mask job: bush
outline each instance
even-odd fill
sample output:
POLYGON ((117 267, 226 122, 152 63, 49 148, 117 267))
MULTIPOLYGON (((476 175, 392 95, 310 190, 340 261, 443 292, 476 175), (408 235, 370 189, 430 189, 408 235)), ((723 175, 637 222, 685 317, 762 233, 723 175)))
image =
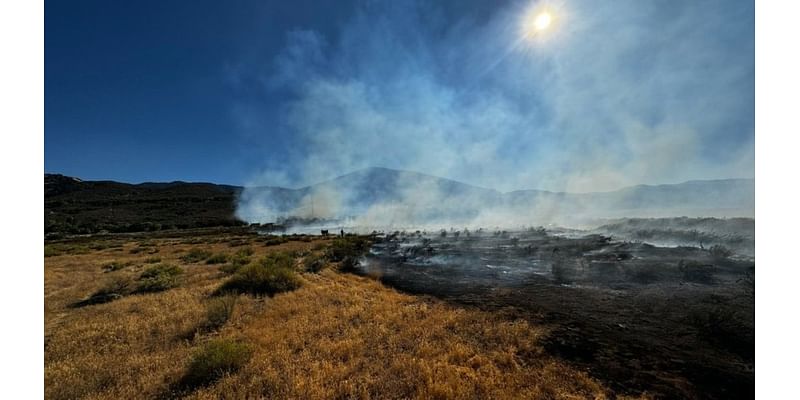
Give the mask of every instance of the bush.
POLYGON ((244 248, 237 250, 235 254, 233 255, 236 257, 248 257, 253 255, 254 251, 252 247, 244 247, 244 248))
POLYGON ((733 251, 724 246, 720 245, 713 245, 709 250, 709 252, 714 259, 719 260, 724 260, 728 258, 733 255, 733 251))
POLYGON ((227 294, 211 299, 207 306, 207 315, 206 328, 210 330, 216 330, 223 326, 228 320, 232 314, 238 297, 234 294, 227 294))
POLYGON ((143 252, 147 254, 155 254, 159 252, 159 249, 153 245, 144 244, 140 244, 139 246, 134 248, 130 250, 130 254, 136 254, 143 253, 143 252))
POLYGON ((145 258, 144 263, 149 264, 156 264, 161 262, 161 258, 157 257, 150 257, 146 259, 145 258))
POLYGON ((238 269, 231 278, 220 288, 219 292, 226 292, 230 291, 239 293, 264 294, 271 296, 278 293, 297 289, 301 284, 295 272, 292 268, 293 260, 284 253, 280 255, 275 255, 270 257, 266 257, 258 262, 249 264, 238 269))
POLYGON ((252 254, 252 251, 248 252, 237 252, 234 256, 229 259, 229 264, 224 265, 220 267, 220 271, 228 274, 232 274, 239 270, 241 267, 250 263, 250 257, 244 254, 252 254))
POLYGON ((223 264, 227 262, 229 258, 228 254, 222 253, 218 253, 206 259, 206 264, 223 264))
POLYGON ((166 264, 160 264, 148 268, 139 276, 139 284, 137 292, 156 292, 166 290, 178 286, 178 278, 183 274, 183 270, 177 266, 166 264))
POLYGON ((339 238, 333 241, 326 255, 329 260, 335 262, 339 262, 344 260, 347 258, 352 258, 357 259, 365 252, 369 249, 369 241, 360 237, 346 237, 344 238, 339 238))
POLYGON ((264 242, 265 246, 273 246, 282 244, 288 242, 289 240, 288 238, 281 236, 269 236, 264 242))
POLYGON ((44 249, 45 257, 57 256, 65 254, 73 255, 74 254, 87 254, 91 252, 91 251, 87 246, 83 245, 60 243, 53 244, 46 244, 44 249))
POLYGON ((226 274, 233 274, 237 272, 243 266, 235 263, 230 263, 220 266, 219 269, 220 271, 226 274))
POLYGON ((197 263, 207 259, 212 256, 211 252, 203 249, 193 248, 189 252, 179 258, 184 262, 187 263, 197 263))
POLYGON ((326 264, 326 260, 324 254, 313 253, 305 257, 304 262, 304 267, 306 271, 316 273, 320 271, 324 268, 326 264))
POLYGON ((130 293, 130 278, 117 276, 107 281, 103 287, 91 295, 89 298, 74 304, 74 306, 79 307, 89 305, 106 303, 120 298, 130 293))
POLYGON ((45 245, 44 248, 44 257, 49 257, 58 256, 62 254, 62 252, 57 246, 51 245, 45 245))
POLYGON ((279 268, 289 269, 293 269, 294 263, 294 255, 286 252, 274 252, 266 255, 258 262, 265 265, 272 264, 279 268))
POLYGON ((114 261, 112 262, 107 264, 102 267, 105 273, 106 272, 111 272, 119 270, 130 266, 134 264, 132 261, 123 262, 119 261, 114 261))
POLYGON ((253 352, 247 344, 225 339, 217 339, 208 343, 201 349, 194 354, 187 372, 182 381, 183 386, 191 388, 207 385, 222 377, 226 374, 235 372, 245 365, 249 360, 253 352))
POLYGON ((244 246, 248 244, 249 244, 249 240, 245 239, 236 239, 232 240, 228 243, 230 247, 233 247, 244 246))

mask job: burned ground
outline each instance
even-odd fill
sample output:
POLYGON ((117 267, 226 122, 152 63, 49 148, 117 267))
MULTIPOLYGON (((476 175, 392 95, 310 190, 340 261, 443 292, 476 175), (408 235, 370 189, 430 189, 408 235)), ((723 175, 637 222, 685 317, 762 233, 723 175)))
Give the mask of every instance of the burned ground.
POLYGON ((362 262, 359 272, 381 279, 383 283, 411 293, 431 295, 451 303, 504 315, 512 319, 520 318, 553 328, 544 340, 544 348, 553 355, 566 360, 601 380, 617 393, 637 394, 644 392, 663 398, 751 398, 754 388, 754 260, 719 248, 707 249, 696 247, 658 247, 639 242, 622 242, 598 235, 565 237, 549 234, 542 229, 517 232, 491 231, 452 231, 386 234, 362 262))

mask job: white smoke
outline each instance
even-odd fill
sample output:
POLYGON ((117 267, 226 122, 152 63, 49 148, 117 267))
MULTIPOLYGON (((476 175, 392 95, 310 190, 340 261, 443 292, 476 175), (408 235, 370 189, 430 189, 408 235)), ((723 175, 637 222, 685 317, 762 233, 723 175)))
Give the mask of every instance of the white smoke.
MULTIPOLYGON (((534 188, 575 192, 610 190, 633 184, 679 182, 687 180, 753 176, 753 59, 752 4, 743 1, 669 2, 618 1, 602 5, 586 0, 551 3, 559 15, 558 31, 534 44, 518 44, 518 25, 528 3, 519 2, 500 7, 483 20, 447 15, 434 5, 415 1, 370 2, 359 8, 335 42, 314 31, 300 30, 289 33, 285 50, 263 73, 269 89, 290 92, 279 131, 292 138, 293 147, 283 170, 274 166, 256 175, 250 185, 307 185, 370 166, 384 166, 442 176, 501 191, 534 188)), ((420 182, 403 182, 401 199, 360 212, 363 223, 395 224, 432 212, 430 204, 467 207, 471 204, 448 204, 456 199, 420 182)), ((487 223, 510 223, 525 218, 547 221, 562 212, 560 202, 548 199, 532 209, 487 209, 473 219, 487 223)), ((302 201, 298 214, 309 215, 311 199, 315 199, 315 215, 342 215, 350 210, 336 210, 353 195, 347 188, 332 188, 302 201)), ((241 198, 239 216, 251 220, 278 215, 267 200, 246 192, 241 198)))

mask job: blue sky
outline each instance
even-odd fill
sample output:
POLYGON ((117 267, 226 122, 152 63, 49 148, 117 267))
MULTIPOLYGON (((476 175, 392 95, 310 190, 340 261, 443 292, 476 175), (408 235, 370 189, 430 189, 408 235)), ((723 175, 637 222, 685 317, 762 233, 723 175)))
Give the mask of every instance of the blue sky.
POLYGON ((46 2, 45 9, 45 170, 90 179, 111 179, 131 182, 185 180, 239 184, 301 186, 372 165, 419 171, 504 190, 527 188, 580 191, 613 189, 628 184, 753 176, 754 94, 753 3, 745 1, 468 1, 430 2, 398 1, 275 2, 237 1, 46 2), (545 7, 553 14, 554 25, 534 38, 520 39, 525 16, 545 7))

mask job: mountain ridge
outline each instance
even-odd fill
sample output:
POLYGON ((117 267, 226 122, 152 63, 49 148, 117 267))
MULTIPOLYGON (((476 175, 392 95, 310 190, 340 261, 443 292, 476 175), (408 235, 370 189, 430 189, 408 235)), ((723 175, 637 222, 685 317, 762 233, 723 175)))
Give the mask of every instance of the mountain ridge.
POLYGON ((454 180, 416 172, 374 167, 351 172, 326 181, 294 189, 272 186, 247 187, 200 182, 146 182, 134 184, 106 180, 93 181, 57 174, 45 174, 45 232, 93 233, 99 231, 117 232, 161 229, 240 225, 246 222, 270 222, 282 217, 349 217, 374 214, 376 210, 390 209, 395 222, 399 213, 416 224, 422 221, 469 221, 489 212, 505 214, 511 216, 600 214, 607 217, 660 215, 669 216, 695 215, 700 216, 752 216, 754 207, 754 179, 737 178, 710 180, 694 180, 676 184, 635 185, 608 192, 571 193, 531 189, 502 192, 454 180))

